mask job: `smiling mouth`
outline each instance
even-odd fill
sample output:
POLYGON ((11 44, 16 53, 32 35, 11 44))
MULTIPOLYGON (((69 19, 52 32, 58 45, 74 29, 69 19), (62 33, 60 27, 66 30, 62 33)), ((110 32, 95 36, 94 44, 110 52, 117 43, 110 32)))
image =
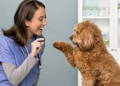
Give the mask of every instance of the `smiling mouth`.
POLYGON ((39 29, 42 31, 44 29, 39 29))

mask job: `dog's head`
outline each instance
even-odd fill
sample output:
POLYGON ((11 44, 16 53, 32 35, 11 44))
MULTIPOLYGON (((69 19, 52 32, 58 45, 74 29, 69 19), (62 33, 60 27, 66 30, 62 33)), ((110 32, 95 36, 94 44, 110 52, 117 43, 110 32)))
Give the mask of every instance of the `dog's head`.
POLYGON ((83 22, 82 22, 78 24, 74 27, 74 31, 71 36, 70 38, 72 41, 72 42, 78 46, 79 46, 80 50, 89 50, 94 48, 96 44, 97 46, 98 42, 102 41, 102 37, 101 32, 97 26, 93 23, 89 21, 85 21, 83 22))

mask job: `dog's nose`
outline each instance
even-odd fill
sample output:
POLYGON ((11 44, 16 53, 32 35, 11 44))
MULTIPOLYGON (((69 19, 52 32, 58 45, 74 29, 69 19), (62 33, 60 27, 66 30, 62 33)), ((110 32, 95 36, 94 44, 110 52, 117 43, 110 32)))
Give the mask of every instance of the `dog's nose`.
POLYGON ((72 40, 73 38, 73 36, 70 36, 69 39, 72 40))

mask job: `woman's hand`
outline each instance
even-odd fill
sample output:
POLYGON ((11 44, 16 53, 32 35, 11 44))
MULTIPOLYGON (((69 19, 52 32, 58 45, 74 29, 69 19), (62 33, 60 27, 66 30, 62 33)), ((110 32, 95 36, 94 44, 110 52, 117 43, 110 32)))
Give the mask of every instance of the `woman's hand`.
POLYGON ((43 38, 39 38, 37 39, 31 43, 32 48, 31 53, 32 56, 36 56, 38 54, 45 42, 45 39, 43 38))

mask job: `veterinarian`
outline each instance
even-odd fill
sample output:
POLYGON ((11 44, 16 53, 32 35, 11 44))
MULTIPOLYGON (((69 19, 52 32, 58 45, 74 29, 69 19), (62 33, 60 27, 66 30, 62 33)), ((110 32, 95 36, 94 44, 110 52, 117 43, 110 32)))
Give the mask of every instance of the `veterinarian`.
POLYGON ((44 51, 45 43, 45 39, 42 33, 44 29, 42 28, 47 24, 46 19, 45 5, 41 2, 36 0, 23 0, 16 11, 14 18, 14 22, 13 26, 9 29, 7 30, 3 30, 3 34, 4 35, 0 36, 0 86, 35 86, 35 84, 38 78, 40 70, 41 61, 40 60, 42 55, 44 51))

